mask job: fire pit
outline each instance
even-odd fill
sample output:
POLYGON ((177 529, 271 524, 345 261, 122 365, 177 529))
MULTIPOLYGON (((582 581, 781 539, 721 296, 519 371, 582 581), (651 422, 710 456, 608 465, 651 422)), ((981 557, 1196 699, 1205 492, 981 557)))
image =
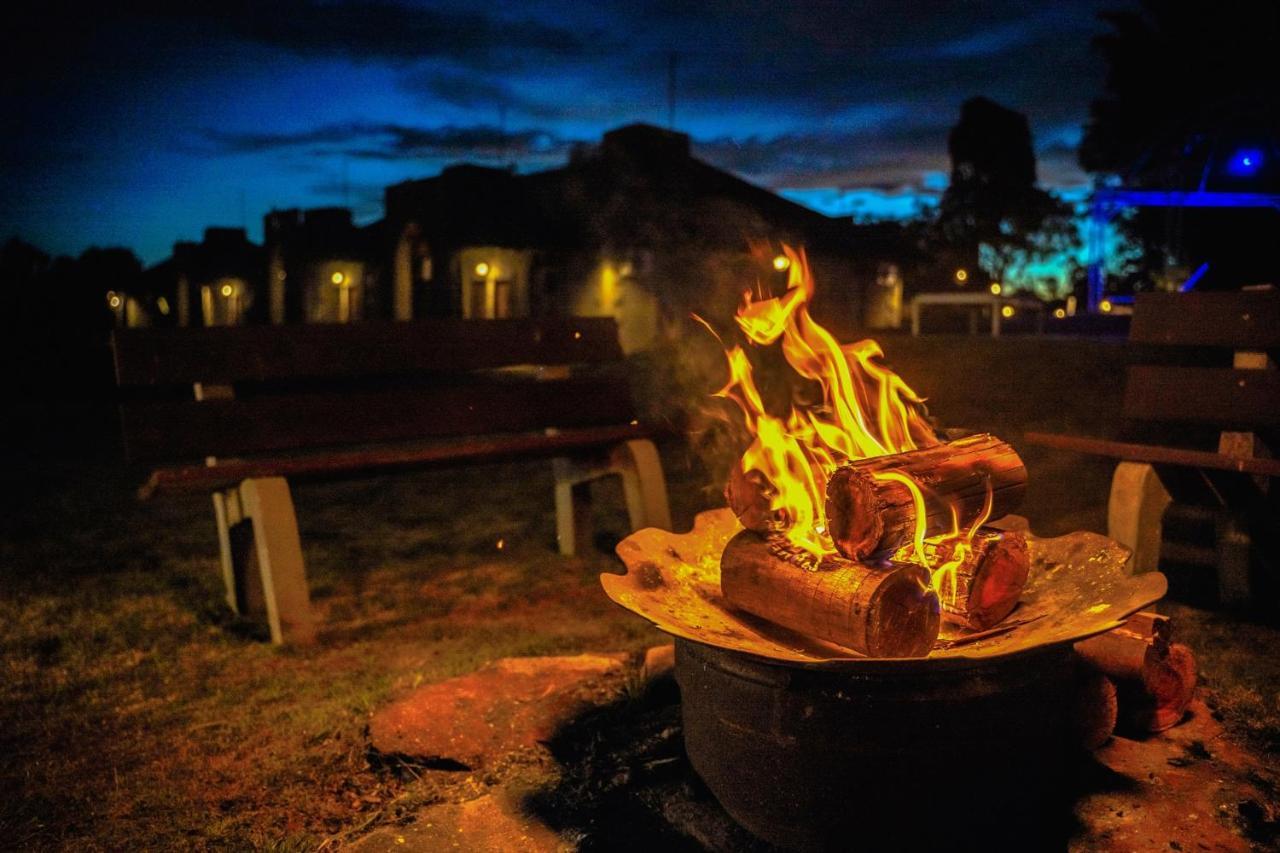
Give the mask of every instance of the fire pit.
POLYGON ((1019 605, 1002 626, 979 635, 947 626, 926 658, 872 659, 753 617, 726 604, 720 589, 720 553, 742 527, 729 509, 700 513, 691 532, 679 535, 649 528, 632 535, 617 546, 628 573, 600 578, 609 597, 675 637, 686 747, 694 768, 727 811, 754 834, 779 846, 802 849, 846 846, 870 826, 918 808, 922 819, 963 818, 968 832, 989 818, 1010 832, 1044 802, 1065 773, 1074 642, 1119 627, 1128 616, 1163 596, 1167 585, 1162 574, 1127 575, 1128 550, 1097 534, 1077 533, 1055 538, 1027 537, 1032 571, 1019 605))
POLYGON ((789 287, 781 296, 746 293, 735 321, 748 346, 777 351, 792 373, 790 399, 768 401, 753 377, 753 361, 741 344, 726 349, 729 382, 715 395, 738 405, 748 437, 747 448, 725 483, 726 509, 701 514, 688 535, 643 529, 617 546, 629 572, 601 577, 608 596, 675 636, 686 748, 693 766, 726 810, 759 837, 787 848, 842 848, 894 831, 899 848, 937 840, 1029 842, 1022 828, 1046 826, 1040 815, 1066 773, 1078 663, 1072 644, 1115 627, 1166 592, 1163 575, 1127 576, 1128 550, 1089 532, 1046 540, 988 523, 1015 510, 1026 487, 1027 470, 1013 447, 990 434, 945 440, 924 411, 923 400, 880 360, 881 350, 872 340, 842 346, 807 313, 815 289, 803 254, 788 250, 789 287))

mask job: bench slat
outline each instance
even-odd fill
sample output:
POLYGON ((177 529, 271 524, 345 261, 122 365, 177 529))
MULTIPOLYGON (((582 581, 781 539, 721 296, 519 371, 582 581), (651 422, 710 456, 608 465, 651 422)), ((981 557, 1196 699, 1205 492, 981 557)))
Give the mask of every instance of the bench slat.
POLYGON ((1261 475, 1280 478, 1280 460, 1264 458, 1237 458, 1211 452, 1060 434, 1029 432, 1023 436, 1027 443, 1056 449, 1155 464, 1167 464, 1261 475))
POLYGON ((160 492, 208 491, 232 486, 247 478, 275 476, 298 478, 346 475, 435 463, 564 453, 571 450, 610 446, 624 441, 649 437, 650 433, 636 425, 564 430, 554 434, 532 433, 487 436, 462 440, 350 449, 321 454, 264 457, 246 461, 231 461, 213 466, 193 465, 163 468, 152 473, 146 484, 139 489, 139 497, 144 500, 160 492))
POLYGON ((1155 365, 1135 365, 1128 368, 1123 410, 1125 417, 1141 420, 1200 423, 1249 427, 1280 425, 1280 370, 1240 370, 1221 368, 1178 367, 1155 365))
POLYGON ((595 379, 570 379, 554 381, 494 381, 414 389, 357 390, 344 393, 313 392, 212 401, 140 401, 121 404, 121 419, 130 461, 199 459, 209 456, 230 456, 300 449, 522 431, 549 427, 568 428, 626 424, 635 417, 627 383, 595 379))
POLYGON ((119 330, 112 334, 117 383, 123 387, 260 382, 306 378, 341 378, 433 372, 458 372, 526 364, 566 364, 616 361, 622 358, 614 319, 606 318, 576 318, 477 320, 439 319, 397 323, 373 322, 344 325, 327 324, 119 330))
POLYGON ((1265 349, 1280 348, 1280 291, 1241 291, 1235 292, 1145 293, 1137 295, 1130 330, 1130 340, 1139 343, 1192 346, 1214 346, 1238 349, 1265 349))

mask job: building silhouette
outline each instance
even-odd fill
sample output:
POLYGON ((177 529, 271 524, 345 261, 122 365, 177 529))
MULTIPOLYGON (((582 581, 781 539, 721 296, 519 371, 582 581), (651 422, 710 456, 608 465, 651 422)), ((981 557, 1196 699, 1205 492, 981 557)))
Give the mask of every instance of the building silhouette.
POLYGON ((185 325, 403 320, 428 317, 491 318, 556 315, 612 316, 618 320, 624 349, 641 350, 692 311, 727 317, 747 288, 785 286, 785 275, 770 263, 782 245, 804 246, 821 286, 815 311, 858 325, 863 318, 865 293, 874 294, 894 249, 878 230, 820 214, 693 157, 688 135, 636 123, 606 133, 599 145, 578 147, 562 167, 534 173, 466 164, 448 167, 435 177, 400 182, 384 190, 384 218, 366 226, 357 225, 346 208, 272 210, 264 219, 264 246, 250 242, 242 229, 209 228, 202 243, 177 243, 173 256, 147 271, 144 297, 154 321, 185 325))

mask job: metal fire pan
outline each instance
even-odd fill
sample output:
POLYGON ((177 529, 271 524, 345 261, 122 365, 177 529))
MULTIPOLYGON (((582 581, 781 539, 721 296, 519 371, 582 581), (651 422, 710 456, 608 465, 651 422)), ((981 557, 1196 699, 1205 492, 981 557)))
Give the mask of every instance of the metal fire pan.
POLYGON ((635 532, 616 546, 628 572, 600 575, 605 592, 616 603, 640 615, 665 632, 696 643, 743 654, 762 661, 800 667, 855 672, 934 670, 953 667, 962 669, 1073 642, 1116 628, 1130 615, 1162 598, 1168 586, 1162 573, 1132 575, 1127 572, 1130 550, 1101 535, 1082 531, 1046 539, 1027 533, 1031 562, 1029 581, 1016 609, 996 628, 978 635, 944 624, 943 634, 927 657, 906 659, 867 658, 845 648, 807 637, 734 609, 725 602, 720 592, 719 563, 725 545, 742 527, 728 508, 699 513, 691 532, 678 534, 652 528, 635 532))

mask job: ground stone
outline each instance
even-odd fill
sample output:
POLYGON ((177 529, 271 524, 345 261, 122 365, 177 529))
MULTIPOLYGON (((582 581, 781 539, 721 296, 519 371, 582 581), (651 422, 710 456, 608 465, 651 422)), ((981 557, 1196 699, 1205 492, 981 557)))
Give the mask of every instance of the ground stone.
POLYGON ((674 671, 674 643, 670 643, 652 647, 646 650, 641 671, 641 677, 647 682, 672 676, 674 671))
POLYGON ((419 812, 414 821, 408 825, 379 829, 346 848, 357 853, 409 853, 413 851, 527 851, 535 853, 570 850, 570 846, 553 831, 535 818, 527 816, 510 796, 503 791, 460 803, 444 803, 431 806, 419 812))
POLYGON ((585 654, 576 656, 515 658, 502 659, 471 674, 423 686, 376 712, 370 722, 370 744, 381 753, 407 756, 430 763, 476 769, 506 754, 546 741, 559 726, 588 707, 614 698, 622 680, 609 678, 623 672, 625 656, 585 654))
POLYGON ((1137 850, 1178 849, 1188 850, 1247 851, 1253 843, 1270 844, 1275 837, 1249 836, 1262 827, 1249 827, 1247 818, 1251 806, 1263 815, 1261 823, 1274 824, 1270 793, 1263 788, 1274 784, 1273 774, 1257 758, 1230 741, 1203 701, 1195 700, 1182 724, 1141 742, 1117 736, 1094 754, 1109 775, 1107 782, 1084 794, 1075 806, 1081 829, 1071 841, 1072 850, 1137 850))

